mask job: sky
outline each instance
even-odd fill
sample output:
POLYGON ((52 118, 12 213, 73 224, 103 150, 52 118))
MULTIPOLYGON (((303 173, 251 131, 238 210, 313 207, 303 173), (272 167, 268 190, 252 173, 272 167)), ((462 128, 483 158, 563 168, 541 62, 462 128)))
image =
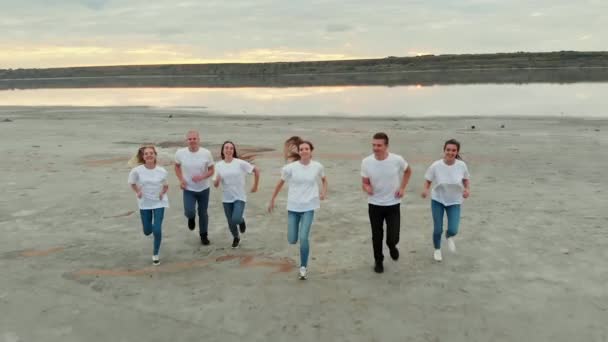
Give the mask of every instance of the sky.
POLYGON ((8 1, 0 0, 0 69, 104 65, 185 63, 254 62, 321 60, 410 56, 425 54, 492 53, 496 52, 577 50, 582 51, 608 51, 608 0, 354 0, 350 1, 308 0, 33 0, 8 1))

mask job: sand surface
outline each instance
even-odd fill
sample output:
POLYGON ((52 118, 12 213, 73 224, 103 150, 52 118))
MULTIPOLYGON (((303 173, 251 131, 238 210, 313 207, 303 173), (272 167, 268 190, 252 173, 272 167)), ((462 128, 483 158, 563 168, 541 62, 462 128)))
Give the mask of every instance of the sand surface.
POLYGON ((608 164, 608 121, 573 119, 476 118, 395 120, 389 119, 220 118, 187 112, 141 108, 0 108, 0 190, 0 341, 527 341, 608 341, 608 253, 606 171, 608 164), (210 206, 210 247, 200 246, 197 234, 187 230, 178 184, 170 162, 186 131, 199 128, 204 145, 215 153, 226 138, 257 154, 255 162, 263 170, 259 193, 250 195, 246 213, 249 227, 241 248, 233 251, 218 191, 212 191, 210 206), (370 136, 377 131, 390 134, 392 151, 403 155, 413 167, 413 176, 402 207, 401 258, 397 263, 387 258, 384 275, 374 274, 366 200, 359 188, 360 159, 370 153, 370 136), (280 157, 281 142, 290 135, 300 135, 315 142, 315 159, 325 165, 330 195, 319 210, 312 230, 309 280, 297 280, 298 249, 286 242, 285 190, 278 199, 279 210, 270 215, 264 212, 283 163, 280 157), (430 204, 419 197, 425 167, 441 156, 442 141, 452 137, 459 139, 472 176, 472 197, 464 203, 456 255, 445 251, 442 264, 432 261, 430 204), (142 141, 161 144, 161 159, 170 173, 170 208, 166 211, 160 267, 151 266, 152 239, 143 235, 134 196, 127 185, 128 160, 142 141))

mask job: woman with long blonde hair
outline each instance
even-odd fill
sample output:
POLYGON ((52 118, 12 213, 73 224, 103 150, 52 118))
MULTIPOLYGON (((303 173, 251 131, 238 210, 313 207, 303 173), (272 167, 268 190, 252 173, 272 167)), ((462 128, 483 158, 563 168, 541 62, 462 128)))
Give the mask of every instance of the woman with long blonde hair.
POLYGON ((153 235, 154 239, 152 260, 154 265, 160 265, 159 254, 162 236, 162 223, 164 216, 164 210, 169 207, 167 194, 168 188, 167 178, 168 172, 162 167, 157 165, 157 152, 155 147, 150 145, 139 148, 136 158, 138 166, 134 167, 130 172, 128 177, 128 181, 137 198, 143 227, 143 231, 146 236, 153 235))
POLYGON ((300 160, 299 149, 300 144, 304 141, 300 136, 293 136, 289 138, 284 142, 284 148, 283 150, 285 162, 289 163, 300 160))
POLYGON ((269 213, 274 210, 276 198, 286 183, 288 184, 287 206, 288 216, 288 243, 295 244, 300 240, 300 268, 299 275, 300 279, 306 279, 310 249, 309 242, 309 237, 315 213, 320 207, 320 201, 326 198, 328 184, 322 164, 312 159, 312 154, 314 147, 311 142, 301 140, 298 146, 297 159, 284 166, 281 171, 281 177, 275 188, 268 209, 269 213), (319 188, 319 180, 323 186, 319 188))

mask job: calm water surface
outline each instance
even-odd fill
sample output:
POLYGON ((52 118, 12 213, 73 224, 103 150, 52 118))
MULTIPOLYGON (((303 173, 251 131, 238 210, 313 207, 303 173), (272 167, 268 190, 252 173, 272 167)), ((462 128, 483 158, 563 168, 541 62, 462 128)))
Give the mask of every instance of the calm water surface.
POLYGON ((199 110, 228 115, 321 116, 403 116, 412 117, 445 116, 554 116, 608 118, 608 83, 540 84, 517 84, 444 85, 440 86, 352 86, 277 88, 95 88, 61 89, 9 90, 0 91, 0 105, 9 106, 131 106, 172 107, 176 110, 199 110))

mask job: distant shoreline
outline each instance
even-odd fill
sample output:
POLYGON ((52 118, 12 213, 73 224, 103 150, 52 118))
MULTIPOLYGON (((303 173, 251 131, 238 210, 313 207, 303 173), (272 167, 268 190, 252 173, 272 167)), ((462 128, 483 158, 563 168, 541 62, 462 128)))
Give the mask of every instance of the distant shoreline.
POLYGON ((608 52, 567 52, 482 54, 470 55, 433 55, 414 57, 392 57, 372 59, 305 62, 245 63, 148 65, 80 67, 35 69, 0 69, 0 89, 75 88, 140 87, 290 87, 356 85, 419 85, 489 83, 541 83, 608 82, 608 52))
POLYGON ((570 67, 566 68, 506 69, 482 70, 418 71, 364 72, 313 74, 252 75, 151 75, 141 76, 127 75, 105 76, 86 76, 16 79, 0 79, 0 90, 91 88, 261 88, 268 87, 279 88, 302 87, 361 86, 421 86, 483 84, 513 84, 546 83, 563 84, 587 82, 608 82, 608 67, 570 67))
POLYGON ((475 122, 481 120, 498 121, 502 120, 517 121, 549 121, 553 122, 557 120, 561 123, 583 123, 592 121, 608 126, 608 118, 599 116, 581 115, 519 115, 515 114, 507 115, 426 115, 422 116, 394 115, 354 115, 350 114, 344 115, 280 115, 258 114, 228 114, 209 111, 206 107, 196 107, 182 108, 178 106, 161 107, 136 105, 96 106, 88 106, 76 105, 72 106, 62 105, 0 105, 0 116, 18 121, 22 114, 33 115, 33 113, 48 115, 63 115, 68 113, 91 114, 153 114, 166 119, 169 114, 174 118, 186 118, 227 119, 243 121, 275 121, 304 120, 313 118, 317 122, 331 122, 337 120, 359 121, 364 122, 381 120, 407 122, 417 121, 422 122, 433 122, 437 120, 459 123, 463 120, 471 120, 475 122))
MULTIPOLYGON (((35 81, 58 80, 102 79, 108 79, 113 78, 117 79, 124 78, 142 79, 149 78, 214 78, 227 77, 223 75, 209 74, 202 74, 198 75, 124 75, 102 76, 77 76, 55 77, 27 78, 10 78, 0 79, 0 81, 16 81, 31 80, 35 81)), ((523 70, 526 71, 551 70, 557 71, 564 70, 586 70, 590 69, 597 70, 608 70, 608 66, 584 66, 580 67, 547 67, 509 68, 486 68, 481 70, 472 68, 462 69, 450 69, 449 72, 456 72, 479 71, 490 72, 523 70)), ((431 73, 446 72, 446 70, 434 69, 436 70, 407 70, 387 71, 365 72, 331 72, 320 74, 282 74, 276 75, 283 77, 298 77, 314 75, 334 76, 351 75, 382 74, 417 73, 431 73)))

